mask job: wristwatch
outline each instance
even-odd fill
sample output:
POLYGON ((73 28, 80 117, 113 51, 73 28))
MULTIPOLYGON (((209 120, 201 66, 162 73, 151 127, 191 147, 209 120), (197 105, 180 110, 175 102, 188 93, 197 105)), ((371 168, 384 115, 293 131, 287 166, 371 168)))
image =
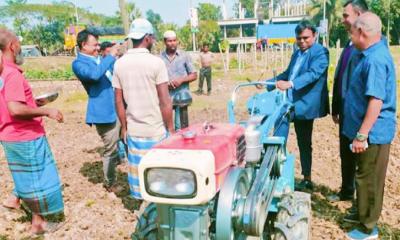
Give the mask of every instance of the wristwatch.
POLYGON ((360 132, 357 132, 356 137, 357 140, 363 142, 367 140, 368 139, 368 135, 359 133, 360 132))

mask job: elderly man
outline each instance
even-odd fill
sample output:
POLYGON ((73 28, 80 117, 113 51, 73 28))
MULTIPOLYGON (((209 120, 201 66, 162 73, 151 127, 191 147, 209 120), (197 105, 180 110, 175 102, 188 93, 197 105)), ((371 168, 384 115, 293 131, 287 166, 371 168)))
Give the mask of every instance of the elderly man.
POLYGON ((102 59, 99 55, 100 48, 97 35, 86 30, 82 30, 77 37, 77 43, 80 51, 72 64, 73 71, 81 82, 89 97, 86 116, 86 123, 90 126, 95 125, 98 134, 102 139, 104 146, 103 161, 104 183, 105 188, 109 191, 117 192, 121 190, 115 185, 116 179, 115 171, 116 165, 119 161, 118 143, 120 130, 120 124, 116 116, 114 97, 114 92, 111 84, 112 76, 111 70, 115 62, 118 51, 118 46, 111 47, 109 54, 102 59))
MULTIPOLYGON (((332 202, 340 201, 353 200, 355 189, 355 180, 356 164, 354 159, 354 155, 349 148, 351 140, 346 138, 342 133, 344 113, 343 109, 343 105, 345 94, 345 90, 346 82, 350 77, 353 70, 353 65, 351 68, 348 63, 355 51, 353 42, 349 41, 341 54, 340 59, 335 72, 333 89, 332 112, 332 118, 335 123, 339 125, 339 137, 340 149, 341 167, 342 183, 340 192, 336 195, 328 196, 328 200, 332 202)), ((368 11, 367 3, 363 0, 349 0, 344 5, 342 17, 342 22, 348 32, 350 30, 351 26, 360 15, 368 11)))
POLYGON ((173 103, 173 107, 175 111, 175 128, 176 130, 187 127, 189 125, 188 112, 188 106, 193 101, 189 89, 189 83, 197 79, 197 74, 190 57, 185 51, 177 49, 178 41, 175 32, 171 31, 166 31, 164 34, 164 42, 166 47, 165 51, 161 53, 161 57, 167 66, 169 79, 169 88, 173 103))
POLYGON ((172 116, 172 105, 168 90, 168 75, 166 67, 162 60, 150 53, 154 40, 154 31, 152 25, 148 20, 139 18, 132 21, 130 32, 128 36, 128 41, 132 41, 133 49, 129 49, 127 53, 116 62, 114 70, 113 83, 115 90, 115 98, 118 116, 122 126, 121 131, 122 138, 126 141, 129 149, 128 154, 129 167, 128 178, 131 194, 135 199, 141 199, 139 186, 138 167, 142 157, 152 146, 167 137, 168 132, 172 133, 174 132, 172 116))
POLYGON ((287 69, 276 77, 276 87, 281 90, 287 90, 288 98, 294 105, 294 112, 279 125, 277 123, 275 134, 277 136, 284 136, 287 140, 289 129, 289 122, 293 120, 299 148, 303 179, 300 183, 296 184, 296 189, 300 191, 308 191, 313 190, 313 185, 311 179, 312 151, 312 134, 314 119, 323 117, 327 115, 329 111, 328 93, 327 86, 327 71, 329 64, 328 50, 316 42, 316 28, 308 21, 301 21, 295 29, 298 48, 293 54, 289 65, 287 69))
POLYGON ((15 34, 5 29, 0 29, 0 49, 3 54, 2 61, 4 66, 0 78, 0 142, 3 147, 14 182, 15 187, 13 193, 2 205, 7 208, 16 209, 20 207, 20 200, 24 201, 25 203, 32 212, 32 219, 31 232, 35 234, 41 234, 48 231, 55 231, 59 225, 55 223, 46 222, 44 216, 58 213, 62 213, 64 208, 61 184, 56 165, 45 134, 42 117, 44 116, 62 122, 63 116, 60 111, 50 108, 38 108, 33 97, 31 87, 23 75, 20 66, 23 62, 21 51, 21 46, 19 40, 15 34))
POLYGON ((381 213, 383 201, 385 179, 389 156, 390 145, 395 135, 396 129, 396 80, 394 63, 391 55, 386 45, 386 40, 381 38, 382 23, 378 16, 372 13, 365 13, 358 18, 350 29, 352 43, 359 52, 353 56, 350 62, 356 66, 351 74, 351 81, 347 83, 348 87, 345 97, 344 106, 344 111, 351 114, 344 114, 342 134, 352 141, 350 147, 354 154, 357 166, 356 175, 356 187, 358 212, 346 217, 361 222, 361 228, 351 231, 346 235, 351 239, 378 239, 377 223, 381 213))

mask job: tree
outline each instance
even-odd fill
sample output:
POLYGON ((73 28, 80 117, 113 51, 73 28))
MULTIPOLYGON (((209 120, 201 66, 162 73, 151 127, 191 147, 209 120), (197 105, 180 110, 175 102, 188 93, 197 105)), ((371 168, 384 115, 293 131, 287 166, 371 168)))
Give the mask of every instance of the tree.
MULTIPOLYGON (((334 46, 337 40, 340 39, 343 44, 345 43, 348 38, 347 32, 341 23, 342 13, 343 12, 342 1, 338 0, 326 0, 326 17, 328 21, 328 33, 329 45, 334 46)), ((309 9, 309 13, 312 17, 312 21, 315 25, 319 25, 320 22, 323 18, 323 14, 324 0, 311 0, 311 5, 310 3, 311 8, 309 9)))
POLYGON ((199 3, 198 10, 199 20, 213 21, 217 21, 222 18, 221 8, 220 7, 210 3, 199 3))
POLYGON ((163 23, 162 19, 160 15, 161 14, 156 13, 152 10, 148 10, 146 13, 146 17, 149 22, 151 22, 155 30, 155 34, 156 38, 160 38, 162 33, 160 30, 161 26, 163 23))
POLYGON ((371 0, 369 3, 370 10, 375 13, 381 18, 383 26, 383 34, 387 36, 391 44, 399 44, 400 36, 400 30, 398 27, 400 23, 400 0, 371 0), (388 25, 389 27, 389 35, 388 32, 388 25), (388 5, 390 1, 390 6, 388 5))

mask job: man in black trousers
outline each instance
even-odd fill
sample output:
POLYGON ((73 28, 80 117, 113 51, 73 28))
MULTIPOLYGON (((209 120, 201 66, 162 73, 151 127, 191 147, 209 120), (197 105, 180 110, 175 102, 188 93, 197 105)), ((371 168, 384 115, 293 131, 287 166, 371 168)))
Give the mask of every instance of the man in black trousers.
MULTIPOLYGON (((354 198, 355 186, 355 178, 356 166, 354 153, 350 150, 349 145, 351 144, 351 140, 345 137, 342 133, 343 121, 344 115, 343 106, 347 83, 355 66, 350 65, 350 60, 356 51, 352 42, 349 41, 341 54, 339 62, 337 66, 334 78, 332 109, 332 118, 335 124, 339 124, 340 153, 342 181, 341 190, 336 194, 328 196, 328 200, 332 202, 352 200, 354 198)), ((348 32, 352 25, 360 15, 368 11, 367 3, 363 0, 349 0, 344 4, 343 9, 342 22, 348 32)))

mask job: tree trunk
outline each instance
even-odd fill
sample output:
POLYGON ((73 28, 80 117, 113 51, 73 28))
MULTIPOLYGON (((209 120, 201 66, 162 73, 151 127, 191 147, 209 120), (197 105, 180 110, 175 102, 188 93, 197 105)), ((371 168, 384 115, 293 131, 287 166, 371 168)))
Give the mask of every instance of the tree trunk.
POLYGON ((119 0, 119 4, 121 15, 123 25, 126 36, 129 32, 129 25, 130 25, 127 11, 126 6, 125 0, 119 0))

